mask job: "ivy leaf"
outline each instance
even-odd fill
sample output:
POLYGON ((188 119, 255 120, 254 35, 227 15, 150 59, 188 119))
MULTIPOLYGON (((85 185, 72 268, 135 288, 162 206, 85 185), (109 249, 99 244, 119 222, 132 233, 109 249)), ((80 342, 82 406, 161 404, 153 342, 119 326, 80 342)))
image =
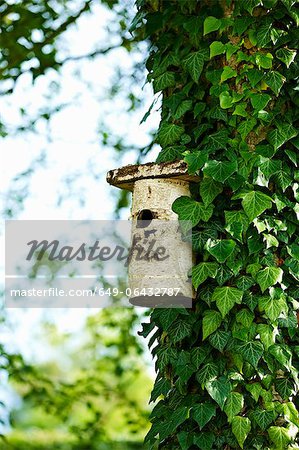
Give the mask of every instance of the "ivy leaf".
POLYGON ((170 146, 172 147, 167 147, 162 150, 159 154, 156 160, 157 163, 172 161, 179 160, 177 159, 182 159, 182 154, 185 150, 185 146, 170 146))
POLYGON ((280 60, 289 68, 290 64, 295 60, 297 52, 295 51, 297 50, 291 50, 287 48, 280 48, 280 49, 276 51, 276 57, 280 60))
POLYGON ((285 345, 281 344, 273 344, 269 349, 269 353, 285 368, 289 371, 291 371, 292 367, 292 353, 289 348, 285 345))
POLYGON ((242 308, 241 310, 237 312, 236 317, 236 321, 241 324, 246 328, 250 328, 251 325, 254 319, 254 315, 252 312, 245 308, 242 308))
POLYGON ((297 136, 298 132, 292 125, 285 123, 287 124, 281 125, 280 126, 280 127, 275 129, 270 132, 269 132, 267 137, 270 144, 272 144, 275 150, 276 150, 281 147, 284 143, 297 136))
POLYGON ((221 352, 223 352, 224 349, 227 344, 230 337, 231 336, 229 332, 227 332, 220 330, 218 330, 212 334, 209 338, 209 341, 212 346, 221 352))
POLYGON ((277 183, 281 188, 283 192, 289 187, 292 182, 291 173, 290 168, 287 166, 283 166, 283 169, 275 175, 275 179, 277 182, 277 183))
POLYGON ((195 372, 195 368, 194 366, 190 364, 180 365, 178 364, 176 367, 176 373, 179 377, 183 383, 185 383, 190 379, 191 375, 195 372))
POLYGON ((234 210, 235 211, 225 211, 225 218, 226 224, 225 228, 233 237, 241 242, 242 242, 243 235, 247 230, 249 226, 249 220, 246 214, 242 211, 238 211, 234 210))
MULTIPOLYGON (((274 298, 267 296, 268 297, 264 297, 260 298, 258 304, 259 304, 259 308, 266 313, 267 317, 272 321, 270 322, 275 322, 283 312, 286 316, 287 314, 288 309, 285 297, 283 295, 279 298, 274 298)), ((275 282, 276 277, 272 278, 275 282)))
POLYGON ((225 376, 221 376, 220 378, 214 379, 207 382, 205 387, 207 391, 212 398, 212 399, 216 401, 222 411, 227 398, 231 390, 231 385, 229 381, 225 376))
POLYGON ((175 85, 175 78, 174 73, 170 72, 165 72, 154 80, 153 83, 154 92, 156 93, 162 90, 175 85))
POLYGON ((208 277, 215 278, 218 269, 218 265, 217 263, 207 262, 202 262, 192 268, 192 281, 195 288, 196 289, 197 289, 199 285, 203 283, 208 277))
POLYGON ((265 158, 271 158, 275 155, 275 151, 272 145, 266 144, 268 145, 257 145, 255 148, 255 150, 257 154, 262 156, 265 158))
POLYGON ((232 271, 226 266, 223 264, 221 264, 218 270, 217 277, 216 275, 216 280, 219 285, 219 286, 223 286, 233 275, 232 271))
POLYGON ((165 146, 171 145, 178 141, 183 133, 184 133, 184 128, 180 126, 174 124, 166 123, 162 123, 158 132, 158 143, 163 147, 167 147, 165 146))
POLYGON ((170 389, 171 388, 171 384, 169 380, 164 378, 162 378, 155 382, 154 387, 151 394, 150 402, 155 402, 160 395, 166 395, 170 389))
POLYGON ((273 286, 278 282, 282 283, 283 270, 278 267, 274 267, 270 266, 272 267, 266 267, 266 268, 259 271, 256 276, 256 280, 260 287, 262 292, 265 292, 265 290, 272 286, 273 286))
POLYGON ((186 196, 182 196, 175 200, 172 206, 173 211, 178 214, 179 220, 186 221, 190 221, 190 228, 196 226, 201 220, 207 222, 211 217, 213 213, 213 205, 206 206, 202 203, 200 203, 191 198, 186 196))
POLYGON ((235 45, 230 42, 229 41, 226 45, 226 60, 229 61, 232 55, 238 51, 240 47, 239 45, 235 45))
POLYGON ((213 363, 207 363, 197 372, 196 377, 197 381, 202 385, 216 377, 218 374, 218 368, 217 364, 213 363))
POLYGON ((191 110, 193 105, 193 104, 192 100, 183 100, 178 106, 174 114, 173 113, 173 118, 177 120, 181 118, 186 112, 191 110))
POLYGON ((223 318, 225 317, 228 312, 232 309, 235 304, 239 304, 242 302, 243 292, 236 288, 225 286, 227 287, 217 287, 214 291, 212 296, 212 300, 215 301, 218 308, 221 313, 223 318))
POLYGON ((272 207, 272 199, 265 194, 259 191, 252 191, 244 195, 242 202, 242 206, 250 221, 252 221, 266 210, 272 207))
POLYGON ((254 280, 250 277, 245 275, 241 275, 243 276, 238 277, 236 281, 236 286, 241 290, 245 291, 247 290, 255 284, 254 280))
POLYGON ((187 432, 183 431, 179 433, 178 434, 178 440, 182 450, 189 450, 193 443, 193 439, 192 434, 191 434, 187 432))
POLYGON ((288 400, 290 396, 295 394, 294 387, 291 381, 287 378, 280 378, 282 379, 277 379, 275 383, 275 388, 279 394, 283 399, 284 400, 288 400))
POLYGON ((184 59, 183 63, 187 70, 190 74, 193 80, 197 83, 202 72, 204 65, 205 61, 208 59, 208 55, 207 50, 203 49, 196 52, 191 53, 188 57, 184 59))
POLYGON ((247 11, 248 11, 250 15, 252 15, 254 8, 260 5, 261 3, 261 1, 259 0, 240 0, 240 3, 243 8, 247 11))
POLYGON ((221 20, 218 19, 212 16, 210 16, 206 18, 204 22, 204 35, 206 35, 214 31, 216 31, 220 28, 221 24, 221 20))
POLYGON ((191 335, 192 331, 192 325, 185 320, 181 319, 177 319, 173 324, 173 328, 169 331, 169 338, 170 336, 172 343, 176 343, 188 336, 191 335))
POLYGON ((215 240, 209 239, 207 242, 206 247, 209 253, 216 258, 218 262, 223 263, 225 262, 228 257, 232 254, 235 248, 236 244, 233 240, 215 240))
POLYGON ((255 341, 251 341, 245 343, 238 346, 238 350, 244 359, 250 363, 253 367, 257 368, 257 365, 264 352, 264 350, 263 346, 261 342, 255 341))
POLYGON ((213 432, 203 432, 198 435, 195 435, 193 441, 194 444, 202 450, 212 450, 213 444, 215 440, 215 436, 213 432))
POLYGON ((263 110, 267 105, 271 99, 271 96, 267 94, 255 93, 250 95, 250 100, 253 108, 258 111, 263 110))
POLYGON ((251 423, 249 419, 245 417, 237 416, 235 416, 232 420, 232 431, 238 442, 241 448, 243 449, 243 445, 251 429, 251 423))
POLYGON ((221 92, 219 96, 220 104, 221 108, 226 109, 232 107, 233 103, 233 99, 227 91, 223 91, 225 92, 221 92))
POLYGON ((257 53, 255 57, 256 61, 256 64, 261 68, 268 69, 272 68, 273 55, 270 53, 265 54, 263 53, 257 53))
POLYGON ((194 107, 194 118, 196 118, 205 110, 206 106, 204 102, 198 102, 194 107))
MULTIPOLYGON (((162 309, 162 307, 159 311, 159 318, 158 318, 160 323, 163 328, 163 330, 167 331, 177 317, 178 317, 179 313, 176 308, 168 308, 162 309)), ((152 330, 155 325, 154 321, 153 323, 152 321, 152 330)))
POLYGON ((215 239, 217 236, 217 232, 215 229, 209 228, 202 231, 193 231, 192 236, 192 245, 196 251, 202 251, 208 239, 215 239))
POLYGON ((286 153, 290 160, 295 166, 296 167, 298 167, 298 161, 297 154, 291 150, 287 149, 286 149, 285 153, 286 153))
POLYGON ((231 78, 233 78, 237 76, 237 71, 229 66, 225 66, 222 72, 221 77, 221 83, 222 83, 231 78))
POLYGON ((260 396, 263 390, 263 389, 260 383, 255 382, 253 383, 248 384, 245 386, 247 390, 248 391, 250 392, 252 396, 256 403, 257 402, 258 402, 260 396))
MULTIPOLYGON (((273 328, 271 325, 263 324, 258 324, 257 329, 258 334, 260 335, 260 339, 266 351, 267 351, 269 347, 275 343, 275 333, 273 328)), ((279 312, 278 316, 280 314, 280 310, 279 312)))
POLYGON ((261 171, 265 176, 267 180, 271 178, 270 177, 282 170, 282 164, 280 160, 267 159, 267 160, 260 164, 259 167, 261 171))
POLYGON ((203 319, 203 340, 204 340, 211 334, 218 329, 221 324, 222 320, 220 313, 216 311, 212 310, 207 310, 209 311, 205 311, 203 319))
MULTIPOLYGON (((177 361, 177 354, 173 348, 165 346, 161 346, 157 351, 157 355, 158 359, 157 364, 160 370, 164 370, 167 365, 173 360, 177 361)), ((158 334, 154 333, 151 338, 149 344, 150 348, 151 347, 152 339, 156 340, 158 334)))
POLYGON ((263 431, 267 430, 270 424, 275 420, 276 416, 275 412, 270 410, 262 410, 261 408, 257 408, 257 409, 253 411, 251 415, 253 419, 256 423, 261 429, 263 431))
POLYGON ((215 41, 211 43, 210 48, 210 59, 214 57, 224 53, 226 50, 226 45, 219 41, 215 41))
POLYGON ((248 27, 252 22, 252 18, 250 17, 245 16, 238 18, 234 18, 233 29, 233 34, 237 34, 240 36, 248 27))
POLYGON ((208 158, 208 153, 203 151, 196 151, 185 156, 184 161, 187 163, 188 167, 188 173, 193 174, 203 167, 206 162, 208 158))
POLYGON ((233 115, 238 115, 242 117, 248 117, 248 114, 246 110, 247 106, 248 106, 247 103, 239 103, 241 104, 237 104, 233 113, 233 115))
POLYGON ((228 132, 225 130, 221 130, 213 134, 208 137, 205 143, 210 154, 211 153, 221 149, 226 149, 228 140, 228 132))
POLYGON ((206 206, 213 202, 213 201, 223 190, 223 185, 217 181, 209 177, 204 177, 200 184, 200 194, 203 201, 206 206))
POLYGON ((192 409, 192 415, 196 422, 198 423, 200 430, 216 415, 216 406, 210 403, 200 403, 202 404, 195 405, 192 409))
POLYGON ((253 88, 262 80, 264 76, 263 72, 257 69, 249 69, 247 73, 247 76, 250 83, 253 88))
POLYGON ((160 423, 159 434, 160 439, 163 440, 168 436, 174 432, 178 427, 180 425, 188 418, 188 408, 189 407, 183 406, 176 409, 178 410, 173 411, 170 420, 166 420, 160 423))
POLYGON ((267 84, 276 95, 276 97, 279 93, 283 85, 286 80, 285 77, 278 72, 276 71, 269 71, 266 75, 265 77, 265 81, 267 84))
POLYGON ((292 440, 288 433, 288 431, 286 428, 275 426, 271 426, 268 430, 269 437, 276 447, 277 450, 284 450, 292 440))
POLYGON ((203 347, 196 347, 192 349, 191 354, 191 360, 193 365, 198 369, 203 362, 206 358, 209 353, 209 347, 207 346, 203 347))
POLYGON ((236 161, 234 162, 225 162, 217 161, 213 160, 206 163, 203 170, 204 174, 212 177, 214 180, 222 182, 222 183, 226 181, 232 174, 236 172, 238 167, 236 161))
POLYGON ((237 392, 231 392, 228 397, 224 407, 224 411, 228 418, 228 422, 231 422, 234 416, 236 416, 243 409, 244 405, 244 399, 243 395, 237 392))
POLYGON ((264 47, 271 41, 271 32, 273 25, 272 20, 270 19, 265 19, 259 26, 257 32, 257 40, 259 48, 264 47))
POLYGON ((244 141, 247 136, 253 129, 257 123, 256 119, 255 118, 251 118, 253 119, 245 120, 238 126, 237 130, 240 134, 242 138, 244 141))
POLYGON ((248 218, 246 214, 241 210, 235 210, 231 211, 225 211, 225 215, 226 227, 234 223, 238 223, 242 224, 243 229, 245 232, 248 228, 250 223, 248 218))
POLYGON ((260 67, 259 68, 267 69, 271 69, 273 60, 273 55, 271 55, 271 53, 264 54, 266 53, 257 53, 255 57, 256 64, 260 67))

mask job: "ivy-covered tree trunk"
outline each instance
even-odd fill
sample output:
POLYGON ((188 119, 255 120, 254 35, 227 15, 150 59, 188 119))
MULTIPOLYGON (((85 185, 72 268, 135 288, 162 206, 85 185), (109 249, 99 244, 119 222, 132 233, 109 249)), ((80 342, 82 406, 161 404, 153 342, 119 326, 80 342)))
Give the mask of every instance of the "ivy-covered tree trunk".
POLYGON ((299 449, 298 387, 299 345, 296 312, 299 307, 299 188, 298 89, 298 2, 291 0, 200 0, 138 0, 139 11, 135 23, 145 27, 145 36, 153 43, 147 66, 156 93, 162 91, 162 118, 156 139, 162 148, 158 161, 185 159, 191 173, 199 173, 200 183, 192 185, 192 200, 182 196, 172 206, 181 219, 191 219, 193 224, 193 244, 198 258, 192 276, 197 295, 193 310, 157 309, 152 313, 150 324, 143 324, 143 336, 153 333, 150 343, 156 360, 157 376, 151 400, 158 401, 151 416, 152 427, 146 439, 150 448, 170 449, 299 449))

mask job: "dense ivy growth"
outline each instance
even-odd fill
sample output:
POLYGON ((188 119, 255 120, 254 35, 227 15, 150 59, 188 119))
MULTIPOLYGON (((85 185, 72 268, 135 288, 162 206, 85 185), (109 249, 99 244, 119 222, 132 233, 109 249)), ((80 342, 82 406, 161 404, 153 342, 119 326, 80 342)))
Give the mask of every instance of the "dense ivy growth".
POLYGON ((298 3, 292 0, 205 0, 138 0, 139 11, 134 26, 144 27, 146 36, 153 43, 147 66, 155 93, 162 92, 162 118, 156 139, 162 148, 158 162, 183 159, 187 162, 190 173, 199 173, 200 183, 192 185, 192 198, 182 197, 175 201, 173 208, 180 218, 192 220, 197 264, 193 270, 193 283, 198 292, 193 310, 154 310, 149 324, 144 324, 142 334, 146 336, 153 332, 150 342, 156 361, 157 376, 151 400, 158 401, 151 415, 152 427, 146 439, 150 448, 177 449, 297 449, 299 442, 298 390, 299 346, 296 312, 299 308, 299 237, 298 233, 299 194, 298 77, 298 3))

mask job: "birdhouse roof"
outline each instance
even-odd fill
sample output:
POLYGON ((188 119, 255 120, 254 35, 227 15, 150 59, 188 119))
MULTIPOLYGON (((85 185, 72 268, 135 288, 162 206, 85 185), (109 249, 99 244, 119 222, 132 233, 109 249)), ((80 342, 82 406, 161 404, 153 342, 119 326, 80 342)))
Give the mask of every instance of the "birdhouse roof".
POLYGON ((160 163, 149 163, 137 165, 128 165, 118 169, 110 170, 107 174, 107 182, 110 184, 119 188, 126 189, 132 191, 134 186, 134 182, 143 179, 160 179, 171 178, 190 182, 199 180, 198 176, 189 174, 187 164, 182 160, 177 161, 160 163))

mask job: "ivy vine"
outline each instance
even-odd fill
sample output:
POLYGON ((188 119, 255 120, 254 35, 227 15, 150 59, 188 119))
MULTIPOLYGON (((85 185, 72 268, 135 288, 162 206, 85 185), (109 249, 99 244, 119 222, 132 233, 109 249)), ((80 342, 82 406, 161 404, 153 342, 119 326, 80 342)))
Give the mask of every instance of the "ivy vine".
POLYGON ((151 52, 147 62, 148 80, 153 83, 155 93, 162 93, 162 117, 156 140, 162 147, 157 162, 182 159, 187 163, 189 172, 199 174, 200 182, 192 186, 192 198, 181 197, 174 202, 173 209, 181 219, 193 220, 193 244, 198 260, 191 274, 197 297, 192 310, 158 309, 152 312, 150 322, 143 324, 142 336, 151 335, 150 346, 156 361, 157 377, 150 401, 157 402, 151 415, 152 427, 146 438, 149 448, 190 450, 239 449, 297 449, 299 444, 298 388, 299 344, 296 312, 299 308, 299 152, 298 24, 299 20, 298 2, 291 0, 201 0, 139 0, 134 27, 144 27, 144 37, 151 41, 151 52))

